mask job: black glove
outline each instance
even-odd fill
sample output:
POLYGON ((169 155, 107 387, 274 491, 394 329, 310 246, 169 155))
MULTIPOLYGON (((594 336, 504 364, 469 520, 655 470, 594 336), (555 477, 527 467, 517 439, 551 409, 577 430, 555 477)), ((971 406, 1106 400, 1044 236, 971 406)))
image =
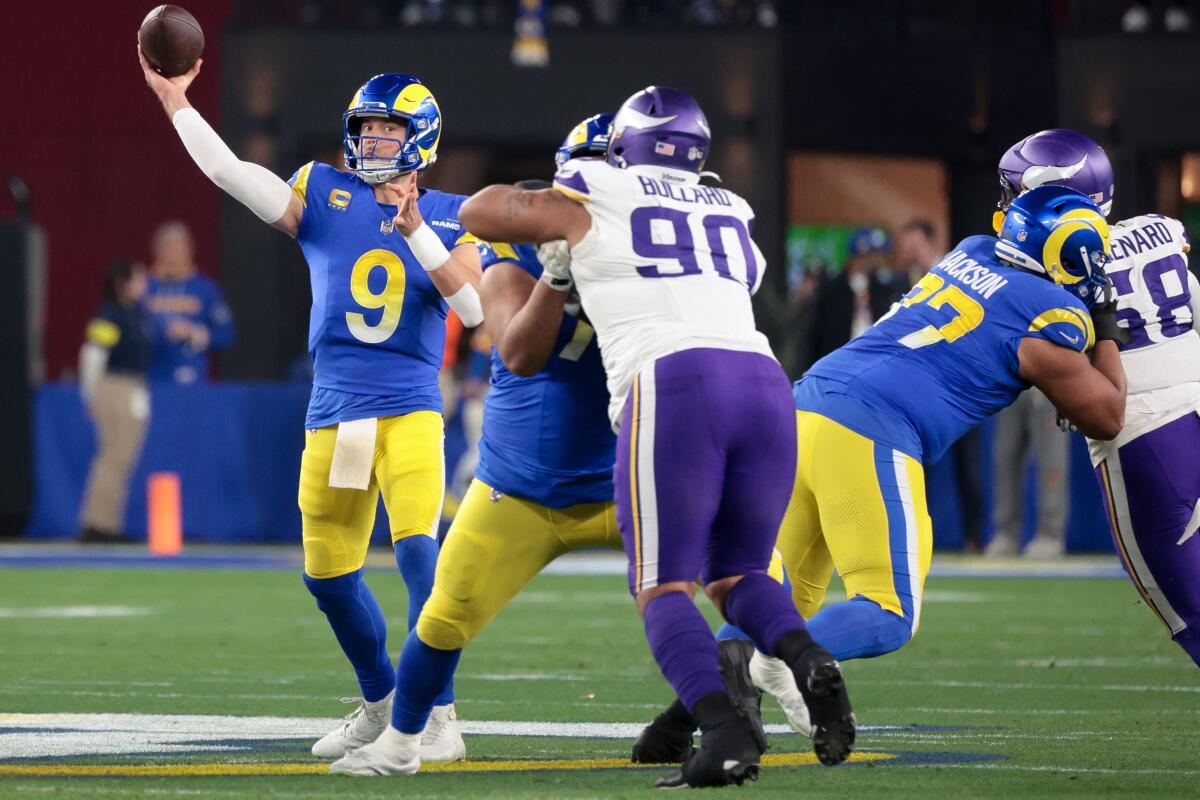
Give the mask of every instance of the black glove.
POLYGON ((1091 315, 1094 325, 1096 342, 1110 340, 1120 345, 1128 344, 1132 338, 1129 329, 1118 324, 1117 315, 1117 300, 1114 292, 1105 302, 1099 303, 1091 307, 1091 315))
POLYGON ((1074 287, 1080 298, 1088 308, 1094 324, 1096 341, 1110 340, 1120 344, 1127 344, 1130 340, 1130 331, 1118 325, 1116 314, 1117 306, 1117 293, 1110 279, 1101 268, 1074 287))

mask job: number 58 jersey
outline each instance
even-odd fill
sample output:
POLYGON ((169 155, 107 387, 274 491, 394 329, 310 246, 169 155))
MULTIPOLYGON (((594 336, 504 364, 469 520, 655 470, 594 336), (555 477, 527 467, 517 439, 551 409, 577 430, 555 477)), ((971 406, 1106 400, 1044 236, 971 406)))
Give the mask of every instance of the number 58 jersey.
POLYGON ((634 376, 653 360, 683 350, 707 348, 757 352, 773 357, 766 337, 756 329, 750 300, 760 283, 766 262, 750 236, 755 215, 744 198, 723 189, 699 185, 697 176, 679 171, 643 166, 619 169, 601 160, 574 159, 563 165, 555 176, 554 189, 583 204, 593 218, 590 230, 571 250, 573 276, 585 310, 596 331, 608 382, 610 420, 616 429, 634 376))
MULTIPOLYGON (((298 170, 289 183, 305 205, 297 238, 310 270, 313 303, 310 315, 308 348, 314 364, 314 381, 305 428, 314 429, 352 420, 405 414, 421 410, 441 411, 438 374, 444 353, 446 303, 409 248, 403 235, 391 227, 397 206, 378 203, 372 187, 354 175, 318 162, 310 162, 298 170)), ((477 241, 461 227, 457 213, 466 197, 423 189, 417 203, 423 218, 450 251, 460 243, 477 241)))
POLYGON ((1200 301, 1200 287, 1188 268, 1188 241, 1182 222, 1163 216, 1152 214, 1125 219, 1111 227, 1112 260, 1105 269, 1118 295, 1118 318, 1130 332, 1130 342, 1120 346, 1129 395, 1162 389, 1183 383, 1200 381, 1200 337, 1195 328, 1194 309, 1200 301))
POLYGON ((1003 264, 994 255, 994 237, 978 236, 966 238, 866 333, 817 362, 793 388, 797 409, 819 413, 870 439, 929 463, 938 460, 952 442, 984 419, 1012 403, 1029 385, 1020 375, 1018 349, 1023 338, 1034 337, 1083 353, 1094 345, 1095 331, 1087 309, 1073 294, 1044 277, 1003 264))

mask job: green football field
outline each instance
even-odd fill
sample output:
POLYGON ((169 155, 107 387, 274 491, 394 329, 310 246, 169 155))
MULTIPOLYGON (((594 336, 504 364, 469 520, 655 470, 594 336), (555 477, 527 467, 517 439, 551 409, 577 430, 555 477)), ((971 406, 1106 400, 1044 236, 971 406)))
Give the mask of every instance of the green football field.
MULTIPOLYGON (((456 688, 471 761, 457 767, 404 778, 351 778, 326 776, 307 748, 349 708, 337 699, 357 693, 351 673, 295 570, 0 567, 0 797, 459 797, 649 797, 661 768, 628 768, 631 734, 671 698, 650 656, 620 576, 542 576, 465 652, 456 688)), ((816 766, 805 741, 791 734, 775 733, 760 781, 730 792, 780 797, 1195 797, 1200 780, 1200 673, 1173 643, 1127 581, 1109 578, 934 577, 929 580, 920 634, 906 649, 887 657, 844 664, 861 727, 855 762, 834 769, 816 766)), ((376 567, 367 578, 393 621, 389 645, 394 654, 402 644, 405 592, 395 572, 376 567)), ((766 699, 766 722, 783 723, 782 714, 766 699)))

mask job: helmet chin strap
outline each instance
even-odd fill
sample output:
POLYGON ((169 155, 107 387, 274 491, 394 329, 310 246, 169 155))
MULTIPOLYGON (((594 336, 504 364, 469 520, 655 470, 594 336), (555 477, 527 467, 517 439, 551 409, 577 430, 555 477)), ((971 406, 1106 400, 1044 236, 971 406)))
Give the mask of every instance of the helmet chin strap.
POLYGON ((398 171, 372 171, 354 170, 354 173, 365 182, 372 185, 381 185, 403 174, 398 171))

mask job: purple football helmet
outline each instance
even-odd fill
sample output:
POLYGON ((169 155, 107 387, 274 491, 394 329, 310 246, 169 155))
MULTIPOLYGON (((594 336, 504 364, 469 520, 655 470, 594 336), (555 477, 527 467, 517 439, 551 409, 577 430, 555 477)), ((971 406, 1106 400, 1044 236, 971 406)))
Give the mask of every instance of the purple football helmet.
POLYGON ((1087 136, 1068 129, 1050 129, 1033 134, 1014 145, 1002 156, 998 166, 1002 191, 997 216, 1002 226, 1004 214, 1012 200, 1029 190, 1046 185, 1065 186, 1086 195, 1099 206, 1105 217, 1111 212, 1114 188, 1112 167, 1104 150, 1087 136))
POLYGON ((614 118, 606 158, 607 162, 619 168, 641 165, 653 165, 699 174, 702 170, 711 142, 710 128, 704 113, 694 98, 682 91, 669 87, 651 86, 635 94, 623 103, 614 118))

